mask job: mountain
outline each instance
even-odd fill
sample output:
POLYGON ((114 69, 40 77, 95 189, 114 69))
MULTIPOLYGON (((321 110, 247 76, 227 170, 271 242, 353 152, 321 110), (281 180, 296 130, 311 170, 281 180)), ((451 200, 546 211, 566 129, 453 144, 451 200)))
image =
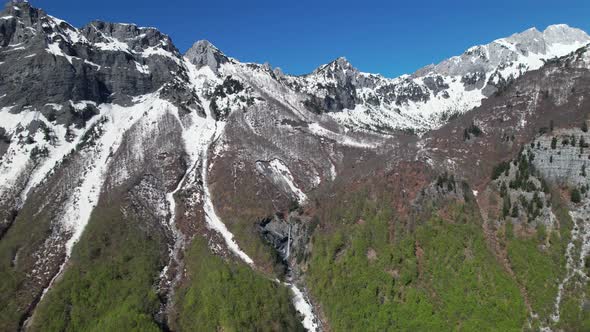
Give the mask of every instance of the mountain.
POLYGON ((563 56, 590 42, 589 36, 583 31, 563 25, 553 25, 540 32, 534 28, 508 37, 496 40, 489 44, 472 47, 460 56, 453 57, 438 64, 425 67, 413 74, 393 79, 387 79, 377 75, 360 73, 349 65, 344 64, 342 59, 321 67, 306 78, 303 83, 293 83, 313 95, 325 99, 330 106, 323 109, 343 112, 331 114, 340 124, 352 129, 365 129, 373 131, 389 131, 393 129, 408 129, 420 132, 437 128, 444 124, 449 118, 466 112, 481 104, 481 100, 494 94, 523 73, 540 68, 546 60, 563 56), (349 92, 347 97, 330 94, 329 88, 319 86, 319 84, 340 87, 349 92), (348 77, 345 81, 343 75, 348 77))
POLYGON ((588 103, 590 92, 590 37, 581 30, 562 25, 548 26, 543 32, 533 29, 469 49, 463 54, 394 79, 359 71, 343 57, 302 76, 287 75, 267 64, 245 63, 226 55, 208 41, 198 41, 183 55, 168 36, 153 28, 95 21, 79 29, 23 1, 10 1, 0 15, 0 276, 0 330, 335 330, 421 330, 482 329, 585 330, 588 326, 588 190, 588 103))

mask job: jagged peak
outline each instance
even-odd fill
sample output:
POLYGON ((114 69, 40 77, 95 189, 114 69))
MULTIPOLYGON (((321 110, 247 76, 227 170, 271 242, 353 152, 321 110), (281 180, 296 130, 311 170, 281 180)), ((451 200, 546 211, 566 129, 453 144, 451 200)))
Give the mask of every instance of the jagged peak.
POLYGON ((218 48, 209 41, 204 39, 203 40, 199 40, 194 43, 189 51, 192 49, 209 50, 211 50, 222 53, 221 52, 218 48))
POLYGON ((156 28, 150 27, 141 27, 135 24, 106 22, 99 20, 95 20, 80 29, 83 36, 91 43, 111 43, 115 42, 120 44, 115 49, 125 50, 128 48, 122 45, 127 44, 129 48, 135 51, 141 51, 147 47, 156 47, 172 53, 178 55, 179 53, 169 36, 163 33, 156 28))
POLYGON ((281 78, 285 77, 285 75, 283 71, 280 67, 277 67, 273 69, 273 73, 276 77, 281 78))
POLYGON ((37 23, 41 20, 45 19, 49 15, 42 9, 36 8, 31 5, 28 1, 8 1, 5 6, 0 15, 6 20, 11 19, 19 20, 18 21, 21 26, 34 29, 37 28, 37 23))
POLYGON ((5 5, 4 12, 14 16, 20 17, 31 16, 43 16, 47 14, 41 9, 33 7, 28 1, 22 0, 10 0, 5 5))
POLYGON ((537 27, 531 27, 519 33, 516 33, 516 35, 521 34, 535 34, 540 33, 540 30, 537 29, 537 27))
POLYGON ((567 24, 560 23, 562 24, 554 24, 547 26, 545 30, 544 29, 544 33, 549 31, 562 30, 571 30, 569 31, 576 30, 580 30, 572 27, 567 24))
POLYGON ((324 72, 329 72, 331 73, 343 71, 358 71, 352 65, 345 57, 341 56, 332 61, 317 68, 312 74, 318 74, 324 72))
POLYGON ((114 22, 110 22, 99 20, 94 20, 90 22, 84 27, 92 27, 104 33, 112 34, 118 31, 124 31, 128 32, 133 31, 141 33, 146 32, 153 32, 169 39, 169 36, 161 32, 158 28, 152 27, 143 27, 133 23, 114 22))
POLYGON ((17 6, 22 5, 30 5, 29 1, 27 0, 11 0, 6 3, 7 7, 9 5, 17 6))
POLYGON ((534 58, 551 58, 557 56, 562 56, 590 42, 590 36, 584 31, 565 24, 554 24, 547 27, 542 31, 533 27, 506 37, 497 39, 490 43, 469 47, 462 55, 452 57, 434 65, 429 65, 422 68, 411 76, 419 77, 435 73, 447 75, 462 75, 474 72, 493 70, 504 63, 514 62, 520 57, 529 57, 532 53, 534 58))
POLYGON ((341 66, 351 66, 350 62, 348 61, 346 57, 342 56, 340 57, 339 57, 332 62, 333 63, 337 64, 341 66))
POLYGON ((205 66, 209 66, 214 72, 218 71, 220 65, 229 62, 229 58, 222 52, 210 42, 207 40, 199 40, 193 44, 191 48, 185 53, 185 57, 198 68, 205 66))
POLYGON ((351 63, 347 60, 347 58, 343 56, 341 56, 329 63, 328 66, 329 66, 336 69, 350 69, 354 68, 351 63))
POLYGON ((546 27, 545 30, 541 31, 534 27, 528 29, 522 32, 514 34, 508 37, 495 40, 494 42, 499 43, 506 42, 514 44, 528 44, 530 45, 538 43, 544 43, 549 46, 553 44, 584 44, 590 41, 590 36, 584 31, 580 29, 572 27, 566 24, 554 24, 546 27))
POLYGON ((24 0, 11 0, 7 2, 6 2, 4 10, 9 13, 17 16, 23 12, 21 11, 24 11, 28 13, 32 12, 36 12, 45 13, 40 9, 34 8, 28 1, 24 0))
POLYGON ((554 44, 558 43, 563 44, 572 44, 576 43, 585 44, 590 42, 590 36, 584 31, 580 29, 572 27, 566 24, 555 24, 547 27, 543 32, 543 36, 545 40, 548 44, 554 44))

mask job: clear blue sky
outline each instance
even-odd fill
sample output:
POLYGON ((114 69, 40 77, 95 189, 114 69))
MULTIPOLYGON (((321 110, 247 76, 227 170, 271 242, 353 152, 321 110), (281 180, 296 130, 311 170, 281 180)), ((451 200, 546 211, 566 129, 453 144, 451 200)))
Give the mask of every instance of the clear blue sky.
POLYGON ((79 27, 94 19, 117 22, 135 23, 141 26, 153 26, 170 35, 182 53, 196 40, 207 39, 227 54, 242 61, 268 62, 275 67, 281 67, 286 73, 299 74, 310 72, 318 66, 343 55, 356 67, 363 71, 383 74, 390 77, 412 72, 421 67, 461 53, 470 46, 485 43, 535 26, 541 30, 550 24, 564 23, 590 31, 590 0, 548 1, 544 0, 486 1, 451 0, 391 1, 360 0, 356 1, 264 0, 259 1, 237 0, 106 0, 94 1, 72 0, 30 0, 34 6, 43 8, 52 15, 66 20, 79 27))

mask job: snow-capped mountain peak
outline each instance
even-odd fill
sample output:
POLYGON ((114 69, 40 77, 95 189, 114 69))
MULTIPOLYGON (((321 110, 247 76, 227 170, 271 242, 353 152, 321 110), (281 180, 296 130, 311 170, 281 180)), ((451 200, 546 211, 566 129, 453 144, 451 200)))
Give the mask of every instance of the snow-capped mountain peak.
MULTIPOLYGON (((553 25, 541 31, 534 28, 472 48, 460 55, 422 69, 413 74, 392 78, 361 72, 342 56, 304 76, 286 75, 269 64, 243 63, 229 57, 208 41, 198 41, 182 56, 168 36, 155 29, 130 24, 95 21, 79 29, 22 1, 10 1, 0 18, 0 236, 18 236, 5 247, 6 268, 17 270, 15 286, 4 298, 25 297, 14 317, 15 327, 0 330, 18 330, 34 313, 35 306, 76 262, 70 259, 75 242, 85 247, 83 233, 91 223, 126 221, 124 231, 156 234, 152 272, 162 301, 156 318, 165 323, 168 310, 174 314, 175 289, 191 274, 185 268, 183 255, 194 236, 205 236, 213 253, 238 258, 261 271, 267 267, 239 247, 245 233, 231 233, 246 222, 230 220, 244 206, 249 222, 274 214, 264 233, 279 223, 290 240, 292 220, 295 234, 301 230, 296 219, 310 217, 316 205, 303 206, 339 189, 357 188, 369 176, 388 184, 382 189, 401 188, 396 198, 413 206, 423 195, 418 192, 442 170, 459 170, 472 178, 491 173, 492 161, 503 160, 531 134, 514 127, 527 125, 532 133, 578 101, 578 113, 565 116, 579 123, 587 104, 581 103, 588 92, 573 92, 589 78, 590 56, 585 48, 571 54, 590 40, 586 32, 564 25, 553 25), (529 105, 528 100, 554 87, 565 102, 563 108, 529 105), (498 98, 454 122, 449 119, 472 109, 496 92, 498 98), (481 125, 482 137, 463 139, 470 125, 481 125), (449 124, 421 138, 399 133, 400 129, 421 133, 449 124), (517 77, 540 67, 539 75, 517 77), (570 54, 543 67, 547 59, 570 54), (34 226, 30 240, 22 230, 34 226), (406 189, 414 191, 418 198, 409 199, 406 189), (290 209, 296 201, 303 209, 290 209), (272 211, 291 211, 280 216, 272 211), (23 266, 22 257, 32 258, 23 266), (512 132, 510 143, 504 140, 512 132)), ((296 309, 305 316, 304 325, 311 331, 316 331, 313 308, 291 280, 296 309)), ((467 201, 467 197, 461 190, 453 192, 467 201)), ((146 283, 146 290, 152 292, 154 283, 146 283)), ((437 185, 436 198, 445 190, 437 185)), ((293 243, 299 243, 303 236, 296 236, 293 243)))
POLYGON ((319 67, 306 77, 308 80, 321 83, 333 83, 340 86, 344 86, 355 83, 359 72, 345 57, 339 57, 331 62, 319 67))
MULTIPOLYGON (((256 89, 268 91, 283 91, 287 88, 303 102, 298 106, 304 110, 326 114, 350 130, 389 133, 398 130, 408 130, 423 132, 439 127, 454 115, 464 113, 480 105, 482 100, 503 89, 515 79, 528 71, 539 69, 549 59, 563 56, 574 51, 590 42, 590 37, 584 31, 561 24, 549 26, 542 32, 535 28, 495 40, 487 44, 470 47, 462 54, 423 68, 410 75, 405 75, 391 79, 380 75, 361 72, 344 57, 340 57, 304 76, 274 75, 284 86, 278 89, 270 79, 258 81, 256 89)), ((222 64, 239 64, 238 60, 230 59, 207 41, 199 41, 185 55, 197 68, 207 65, 217 74, 222 64)), ((243 77, 258 77, 261 72, 255 64, 244 64, 241 69, 243 77)))
POLYGON ((356 71, 356 70, 348 60, 344 57, 338 57, 338 58, 334 60, 327 64, 321 66, 316 69, 312 74, 318 74, 324 72, 332 72, 349 70, 356 71))
POLYGON ((497 39, 488 44, 475 46, 468 49, 460 56, 455 56, 436 65, 428 66, 416 72, 413 76, 424 76, 430 74, 437 74, 454 76, 493 71, 501 67, 509 67, 514 64, 518 65, 522 63, 529 66, 528 70, 538 69, 543 64, 543 60, 563 56, 581 47, 590 42, 590 37, 584 31, 561 24, 549 26, 542 32, 535 28, 531 28, 504 38, 497 39))
POLYGON ((565 44, 580 43, 586 43, 590 42, 590 38, 586 32, 580 29, 575 28, 571 27, 566 24, 556 24, 548 26, 543 32, 543 35, 547 43, 552 44, 560 44, 567 43, 565 44))
MULTIPOLYGON (((539 69, 548 59, 564 56, 582 47, 590 42, 590 36, 583 31, 563 24, 549 26, 542 32, 534 28, 503 38, 498 39, 488 44, 470 47, 461 55, 452 57, 437 64, 427 66, 417 71, 413 75, 389 79, 374 75, 354 73, 353 78, 345 80, 339 79, 333 81, 341 85, 352 83, 355 89, 350 95, 354 95, 354 103, 348 102, 342 112, 330 113, 337 121, 351 129, 381 130, 410 129, 419 131, 430 130, 444 124, 451 115, 468 111, 480 105, 482 100, 490 96, 527 71, 539 69)), ((329 68, 331 73, 343 66, 336 61, 315 71, 313 77, 329 68)), ((322 77, 339 77, 332 74, 320 76, 322 77)), ((330 99, 336 96, 327 94, 330 99)))

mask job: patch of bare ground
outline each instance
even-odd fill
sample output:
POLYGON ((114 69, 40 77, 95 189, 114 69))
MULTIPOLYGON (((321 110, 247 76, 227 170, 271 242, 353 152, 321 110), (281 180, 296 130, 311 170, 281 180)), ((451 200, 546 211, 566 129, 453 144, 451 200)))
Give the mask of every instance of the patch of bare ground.
POLYGON ((373 248, 369 248, 367 251, 366 255, 367 259, 371 262, 373 262, 377 260, 377 253, 373 248))

